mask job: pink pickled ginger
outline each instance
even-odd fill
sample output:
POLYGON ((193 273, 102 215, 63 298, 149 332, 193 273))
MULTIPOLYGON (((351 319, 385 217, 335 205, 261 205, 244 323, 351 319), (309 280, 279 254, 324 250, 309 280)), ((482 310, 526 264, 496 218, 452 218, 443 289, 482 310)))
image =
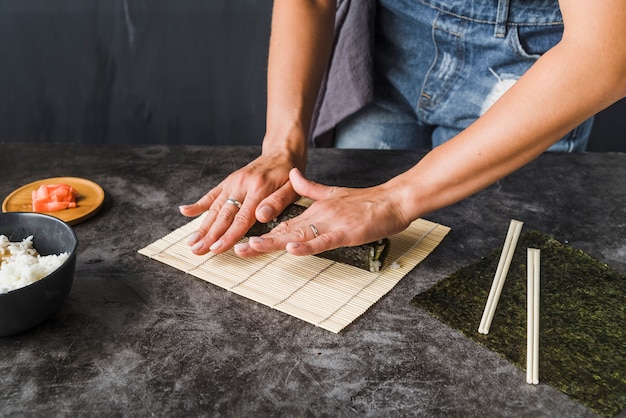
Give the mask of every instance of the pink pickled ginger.
POLYGON ((33 211, 38 212, 53 212, 76 207, 76 196, 77 194, 74 188, 65 184, 50 184, 48 185, 41 185, 37 190, 32 192, 32 203, 33 211))

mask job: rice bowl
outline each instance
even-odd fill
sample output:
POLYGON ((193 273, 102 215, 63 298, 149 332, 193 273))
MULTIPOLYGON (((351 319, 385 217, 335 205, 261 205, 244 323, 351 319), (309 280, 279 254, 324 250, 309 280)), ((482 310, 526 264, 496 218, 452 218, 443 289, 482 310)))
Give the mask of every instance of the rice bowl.
POLYGON ((64 261, 68 258, 69 254, 66 252, 44 256, 40 255, 33 246, 33 237, 32 235, 19 242, 11 242, 8 237, 4 235, 0 235, 0 294, 7 293, 33 283, 41 279, 51 273, 62 265, 64 261))
POLYGON ((52 316, 62 307, 68 296, 72 287, 75 269, 78 240, 71 226, 59 219, 50 215, 28 212, 9 212, 0 214, 0 235, 4 235, 12 242, 21 242, 32 236, 33 246, 41 256, 59 255, 67 252, 67 258, 53 271, 41 278, 31 283, 5 293, 0 293, 0 337, 12 335, 28 330, 43 322, 52 316))

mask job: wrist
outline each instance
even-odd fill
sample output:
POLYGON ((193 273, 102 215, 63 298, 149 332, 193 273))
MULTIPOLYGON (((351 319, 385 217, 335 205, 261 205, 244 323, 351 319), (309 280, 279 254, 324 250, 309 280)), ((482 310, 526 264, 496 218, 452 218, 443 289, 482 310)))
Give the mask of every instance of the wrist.
POLYGON ((397 215, 398 219, 406 225, 425 215, 436 208, 428 207, 434 201, 429 195, 428 188, 406 172, 389 180, 381 185, 383 195, 388 196, 385 200, 391 203, 397 215))
POLYGON ((308 149, 307 140, 308 134, 301 123, 289 123, 273 124, 268 121, 268 126, 263 139, 262 150, 263 155, 270 155, 276 157, 285 159, 292 164, 292 166, 303 170, 306 165, 307 153, 308 149))
POLYGON ((305 132, 301 127, 295 125, 291 127, 283 127, 276 129, 268 129, 265 134, 262 145, 262 155, 290 163, 292 167, 297 167, 303 171, 306 165, 307 157, 307 136, 305 132))

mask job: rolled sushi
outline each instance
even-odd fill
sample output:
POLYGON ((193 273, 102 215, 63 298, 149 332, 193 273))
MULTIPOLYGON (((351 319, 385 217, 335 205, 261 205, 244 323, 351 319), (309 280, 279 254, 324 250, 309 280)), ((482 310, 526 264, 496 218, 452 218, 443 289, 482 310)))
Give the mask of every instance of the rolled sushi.
MULTIPOLYGON (((372 272, 378 272, 383 266, 386 257, 389 251, 390 241, 387 237, 377 241, 357 246, 347 247, 342 247, 324 252, 316 255, 323 258, 353 266, 372 272)), ((266 223, 257 222, 248 232, 245 236, 259 236, 268 233, 282 222, 289 220, 303 213, 307 207, 297 204, 291 204, 276 218, 266 223)))

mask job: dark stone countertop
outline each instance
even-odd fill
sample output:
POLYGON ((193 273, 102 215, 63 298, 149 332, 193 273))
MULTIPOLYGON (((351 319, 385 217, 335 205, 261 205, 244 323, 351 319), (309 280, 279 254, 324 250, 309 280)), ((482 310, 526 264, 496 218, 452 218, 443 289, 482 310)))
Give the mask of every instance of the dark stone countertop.
MULTIPOLYGON (((549 385, 527 386, 524 372, 409 303, 412 297, 464 265, 502 245, 511 218, 523 220, 526 227, 547 233, 626 273, 626 154, 544 155, 521 170, 468 199, 425 217, 452 228, 440 246, 365 314, 337 335, 192 277, 137 253, 142 248, 189 221, 178 213, 177 205, 193 202, 234 169, 247 163, 261 150, 256 147, 97 147, 33 144, 0 144, 0 199, 28 182, 55 176, 81 176, 99 183, 107 193, 104 206, 95 217, 74 227, 80 241, 75 281, 68 301, 56 315, 38 327, 19 335, 0 339, 0 414, 11 416, 183 416, 426 416, 449 417, 483 416, 498 417, 590 416, 594 414, 549 385)), ((414 151, 353 151, 322 149, 310 151, 309 178, 327 183, 362 187, 380 182, 410 167, 424 154, 414 151)))

